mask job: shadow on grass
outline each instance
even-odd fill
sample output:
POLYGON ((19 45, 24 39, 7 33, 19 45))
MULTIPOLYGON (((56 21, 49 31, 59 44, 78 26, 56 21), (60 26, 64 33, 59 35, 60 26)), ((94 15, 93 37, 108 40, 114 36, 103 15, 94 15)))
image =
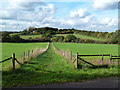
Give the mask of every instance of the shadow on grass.
MULTIPOLYGON (((41 68, 35 67, 30 64, 31 65, 26 64, 24 65, 22 65, 21 68, 19 68, 14 71, 3 71, 3 87, 17 87, 30 86, 43 84, 56 83, 73 82, 77 82, 81 81, 80 82, 93 79, 107 77, 113 75, 110 73, 111 74, 102 73, 104 74, 95 73, 91 74, 87 73, 80 73, 76 72, 75 74, 74 70, 70 70, 67 72, 63 70, 64 71, 57 71, 55 72, 50 70, 46 70, 41 68)), ((98 65, 95 69, 96 69, 96 70, 93 71, 96 71, 98 69, 96 68, 109 68, 109 65, 98 65)), ((90 66, 86 68, 91 68, 91 70, 94 69, 94 68, 95 67, 90 66)), ((88 69, 87 70, 88 72, 88 69)))
POLYGON ((83 65, 78 65, 78 69, 82 69, 87 68, 93 69, 104 68, 108 69, 112 67, 112 68, 116 66, 111 65, 111 66, 107 64, 105 65, 95 65, 95 68, 94 66, 86 65, 87 66, 83 65))

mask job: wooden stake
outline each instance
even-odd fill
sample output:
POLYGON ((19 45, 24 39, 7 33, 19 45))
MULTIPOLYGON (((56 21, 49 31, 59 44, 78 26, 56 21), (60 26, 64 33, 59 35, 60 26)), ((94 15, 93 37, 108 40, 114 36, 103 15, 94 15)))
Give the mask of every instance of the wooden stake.
POLYGON ((12 60, 13 66, 13 70, 15 70, 15 53, 13 53, 12 56, 12 60))
POLYGON ((76 53, 76 59, 75 68, 78 68, 78 53, 76 53))
POLYGON ((30 50, 28 50, 28 57, 29 59, 30 50))
POLYGON ((33 50, 31 52, 33 55, 33 50))
POLYGON ((63 51, 63 55, 65 56, 65 51, 63 51))
POLYGON ((103 64, 103 58, 104 54, 102 54, 102 66, 103 64))
POLYGON ((111 57, 112 59, 112 54, 110 54, 110 66, 111 64, 111 59, 112 61, 111 57))
POLYGON ((67 58, 68 56, 68 50, 67 52, 67 58))
POLYGON ((70 55, 71 53, 70 57, 71 56, 70 60, 71 59, 72 61, 72 51, 71 51, 70 55))

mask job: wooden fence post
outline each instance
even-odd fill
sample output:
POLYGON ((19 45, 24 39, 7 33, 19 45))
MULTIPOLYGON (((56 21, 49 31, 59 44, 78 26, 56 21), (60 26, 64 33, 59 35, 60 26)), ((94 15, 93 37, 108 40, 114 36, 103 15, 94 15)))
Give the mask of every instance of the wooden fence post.
POLYGON ((115 63, 114 60, 113 58, 113 60, 113 67, 115 63))
POLYGON ((71 58, 70 56, 71 61, 72 59, 72 50, 70 53, 71 58))
POLYGON ((63 56, 65 56, 65 51, 63 51, 63 56))
POLYGON ((68 50, 67 52, 67 58, 68 56, 68 50))
POLYGON ((112 58, 111 60, 112 57, 112 54, 110 54, 110 65, 111 63, 112 58))
POLYGON ((25 58, 25 51, 23 54, 24 60, 25 58))
POLYGON ((13 53, 12 56, 12 60, 13 66, 13 70, 15 70, 15 53, 13 53))
POLYGON ((103 58, 104 54, 102 54, 102 66, 103 64, 103 58))
POLYGON ((31 52, 33 55, 33 50, 31 52))
POLYGON ((75 68, 78 68, 78 53, 76 53, 76 57, 75 68))
POLYGON ((28 50, 28 60, 29 58, 30 50, 28 50))

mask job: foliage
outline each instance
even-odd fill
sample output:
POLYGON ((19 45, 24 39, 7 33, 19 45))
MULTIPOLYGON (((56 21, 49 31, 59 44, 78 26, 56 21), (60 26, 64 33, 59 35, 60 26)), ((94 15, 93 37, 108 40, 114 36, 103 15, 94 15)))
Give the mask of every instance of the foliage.
MULTIPOLYGON (((117 30, 114 32, 99 32, 83 30, 71 29, 61 29, 49 27, 36 28, 34 27, 29 27, 29 28, 24 30, 20 32, 22 36, 23 35, 39 35, 43 37, 40 37, 34 38, 30 39, 32 38, 28 39, 27 43, 28 41, 29 43, 29 40, 34 42, 38 41, 37 42, 41 41, 44 42, 49 41, 64 42, 76 42, 80 43, 78 42, 89 43, 104 43, 113 44, 117 44, 118 42, 118 32, 120 35, 119 30, 117 30), (56 35, 57 36, 57 34, 61 34, 66 38, 62 39, 64 38, 62 37, 52 37, 56 35), (74 35, 76 36, 70 36, 66 37, 63 35, 67 35, 65 34, 72 35, 70 34, 74 35), (79 37, 80 34, 83 37, 79 37), (57 39, 61 38, 61 40, 59 40, 57 39)), ((8 35, 4 36, 3 37, 3 41, 5 41, 9 40, 8 43, 10 40, 10 36, 8 35)), ((7 33, 9 32, 6 33, 10 34, 12 32, 7 33)))
POLYGON ((67 35, 65 38, 65 42, 75 42, 77 38, 76 37, 75 35, 67 35))
POLYGON ((34 35, 38 34, 36 35, 42 34, 46 34, 50 33, 51 35, 60 33, 64 34, 73 33, 72 29, 60 29, 49 27, 37 28, 33 27, 29 27, 29 28, 22 31, 21 34, 22 35, 32 35, 32 34, 34 35))
POLYGON ((8 32, 7 33, 6 31, 2 33, 2 42, 22 42, 24 40, 18 36, 20 35, 18 35, 14 34, 16 35, 12 35, 10 36, 8 32))
POLYGON ((12 39, 11 38, 8 32, 4 31, 6 32, 2 32, 2 41, 4 42, 8 42, 12 39))
POLYGON ((64 40, 64 36, 56 36, 51 39, 53 42, 63 42, 64 40))
POLYGON ((22 40, 19 35, 11 35, 11 42, 22 42, 22 40))
POLYGON ((100 32, 97 36, 98 39, 100 36, 100 32))

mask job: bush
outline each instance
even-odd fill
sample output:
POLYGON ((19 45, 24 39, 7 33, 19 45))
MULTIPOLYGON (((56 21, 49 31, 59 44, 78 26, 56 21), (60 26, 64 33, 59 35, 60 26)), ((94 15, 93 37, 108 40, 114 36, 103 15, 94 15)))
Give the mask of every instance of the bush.
POLYGON ((65 38, 65 42, 75 42, 77 38, 75 37, 77 36, 71 35, 67 35, 65 38))
POLYGON ((2 42, 10 42, 11 40, 11 38, 8 32, 7 33, 6 31, 2 33, 2 42))
POLYGON ((2 42, 22 42, 24 40, 20 38, 19 35, 11 35, 11 36, 7 33, 9 32, 3 32, 2 35, 2 42))
POLYGON ((110 42, 114 44, 117 44, 118 43, 118 39, 112 38, 110 42))
POLYGON ((52 38, 52 36, 49 32, 48 34, 43 34, 42 37, 47 38, 52 38))
POLYGON ((14 42, 21 42, 23 40, 19 37, 21 36, 16 35, 12 35, 11 37, 11 41, 14 42))
POLYGON ((55 42, 63 42, 64 40, 64 36, 55 36, 57 37, 53 37, 51 40, 55 42))

